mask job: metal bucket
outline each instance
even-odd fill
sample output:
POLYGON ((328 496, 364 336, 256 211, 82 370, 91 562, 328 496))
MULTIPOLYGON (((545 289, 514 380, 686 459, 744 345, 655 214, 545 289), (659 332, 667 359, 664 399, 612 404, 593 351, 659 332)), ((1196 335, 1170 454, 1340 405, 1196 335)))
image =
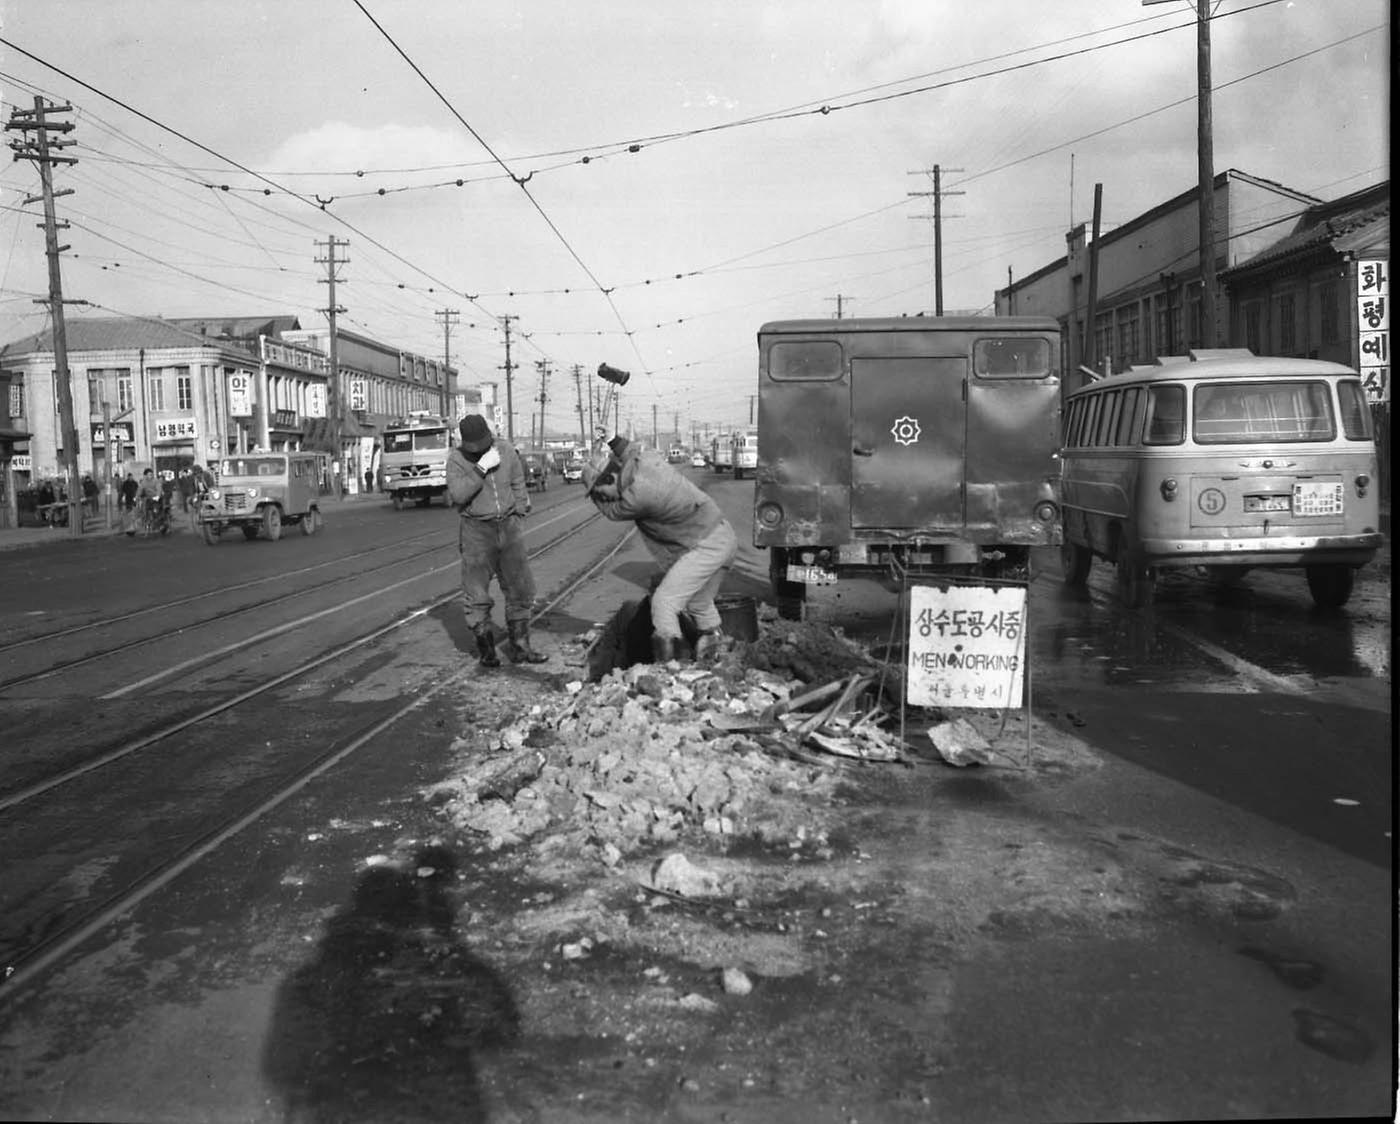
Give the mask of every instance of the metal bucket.
POLYGON ((726 635, 739 640, 750 641, 757 639, 759 634, 758 627, 756 602, 753 597, 740 595, 722 595, 715 598, 715 606, 721 617, 721 628, 726 635))

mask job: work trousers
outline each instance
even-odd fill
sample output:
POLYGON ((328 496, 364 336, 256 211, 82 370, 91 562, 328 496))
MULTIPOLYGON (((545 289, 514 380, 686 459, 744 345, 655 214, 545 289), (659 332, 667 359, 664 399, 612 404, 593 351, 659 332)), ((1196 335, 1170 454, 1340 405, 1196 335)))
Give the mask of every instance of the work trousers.
POLYGON ((714 603, 726 568, 734 559, 739 546, 732 525, 723 520, 692 548, 687 551, 648 542, 653 554, 666 569, 663 578, 651 595, 651 615, 654 635, 675 639, 683 636, 679 618, 681 612, 687 612, 701 631, 718 628, 722 620, 714 603))
POLYGON ((498 579, 505 604, 506 622, 528 621, 535 595, 535 587, 526 552, 523 531, 523 517, 507 516, 500 519, 459 518, 459 539, 462 597, 466 624, 473 629, 489 622, 494 602, 489 592, 492 578, 498 579))

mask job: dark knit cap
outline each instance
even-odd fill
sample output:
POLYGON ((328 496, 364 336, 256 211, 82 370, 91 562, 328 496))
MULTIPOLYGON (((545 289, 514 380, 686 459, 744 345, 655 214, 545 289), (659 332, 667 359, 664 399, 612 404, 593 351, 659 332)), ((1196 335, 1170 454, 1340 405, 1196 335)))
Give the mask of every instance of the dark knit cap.
POLYGON ((494 438, 484 418, 480 415, 466 415, 460 423, 461 449, 466 453, 483 453, 492 445, 494 438))
POLYGON ((607 442, 608 446, 616 457, 621 457, 629 444, 626 438, 619 435, 607 442))

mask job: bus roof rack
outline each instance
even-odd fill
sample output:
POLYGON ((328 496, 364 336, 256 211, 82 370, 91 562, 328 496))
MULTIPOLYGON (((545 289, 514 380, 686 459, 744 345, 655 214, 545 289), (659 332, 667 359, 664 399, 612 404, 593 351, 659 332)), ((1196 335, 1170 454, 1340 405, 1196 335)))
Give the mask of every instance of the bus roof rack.
POLYGON ((1256 358, 1253 352, 1247 348, 1211 348, 1207 349, 1192 349, 1189 354, 1191 361, 1201 361, 1227 359, 1237 359, 1256 358))

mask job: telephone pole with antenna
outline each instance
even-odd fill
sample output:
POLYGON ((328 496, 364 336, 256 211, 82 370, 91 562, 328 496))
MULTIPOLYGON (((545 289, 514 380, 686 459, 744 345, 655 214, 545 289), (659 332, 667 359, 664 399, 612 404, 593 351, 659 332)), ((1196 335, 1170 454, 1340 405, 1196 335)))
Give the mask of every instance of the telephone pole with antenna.
MULTIPOLYGON (((909 172, 910 175, 926 175, 931 177, 933 188, 932 192, 907 192, 910 197, 931 197, 933 201, 933 213, 929 215, 916 215, 911 218, 932 220, 934 229, 935 316, 943 316, 942 259, 942 239, 941 234, 943 217, 942 210, 942 197, 950 195, 961 195, 966 193, 959 191, 947 191, 942 188, 941 179, 943 170, 962 173, 962 169, 943 169, 936 164, 930 169, 909 172)), ((961 216, 949 215, 949 218, 961 216)))
POLYGON ((337 274, 337 267, 348 263, 348 258, 336 258, 337 247, 348 247, 348 241, 330 235, 327 243, 315 242, 316 247, 326 247, 326 256, 315 260, 327 266, 327 277, 319 282, 328 284, 328 308, 320 310, 328 317, 329 331, 328 354, 329 361, 328 400, 327 406, 330 424, 330 442, 332 447, 334 492, 337 499, 343 498, 344 452, 342 445, 343 395, 338 364, 338 344, 337 315, 347 310, 336 301, 336 286, 340 279, 337 274))
POLYGON ((504 334, 505 361, 502 369, 505 371, 506 385, 506 433, 508 442, 514 447, 513 376, 514 365, 511 358, 511 322, 520 318, 516 314, 504 314, 501 318, 504 334))
MULTIPOLYGON (((73 189, 53 190, 52 164, 77 164, 77 158, 55 154, 55 150, 71 146, 75 141, 49 137, 50 132, 66 133, 75 128, 71 122, 50 120, 48 114, 71 112, 71 106, 46 104, 42 97, 35 96, 33 110, 14 109, 4 129, 20 131, 20 137, 10 142, 16 160, 26 159, 34 162, 39 170, 42 188, 41 196, 25 198, 24 205, 42 200, 44 207, 44 229, 49 278, 49 296, 33 302, 48 305, 53 325, 56 391, 59 410, 60 436, 67 479, 67 511, 70 536, 76 537, 82 534, 82 495, 79 474, 79 455, 68 358, 59 254, 71 247, 58 245, 58 231, 69 227, 69 223, 57 221, 54 201, 56 197, 73 193, 73 189)), ((111 443, 106 446, 106 457, 110 467, 111 443)))
POLYGON ((851 298, 839 293, 833 297, 825 298, 829 301, 833 301, 836 305, 836 314, 835 318, 839 320, 843 318, 843 314, 844 302, 856 298, 851 298))
POLYGON ((444 339, 444 363, 442 388, 440 393, 441 411, 443 418, 450 421, 449 394, 448 384, 450 377, 450 335, 452 326, 459 322, 460 312, 454 309, 443 309, 435 312, 435 318, 442 320, 444 339))

